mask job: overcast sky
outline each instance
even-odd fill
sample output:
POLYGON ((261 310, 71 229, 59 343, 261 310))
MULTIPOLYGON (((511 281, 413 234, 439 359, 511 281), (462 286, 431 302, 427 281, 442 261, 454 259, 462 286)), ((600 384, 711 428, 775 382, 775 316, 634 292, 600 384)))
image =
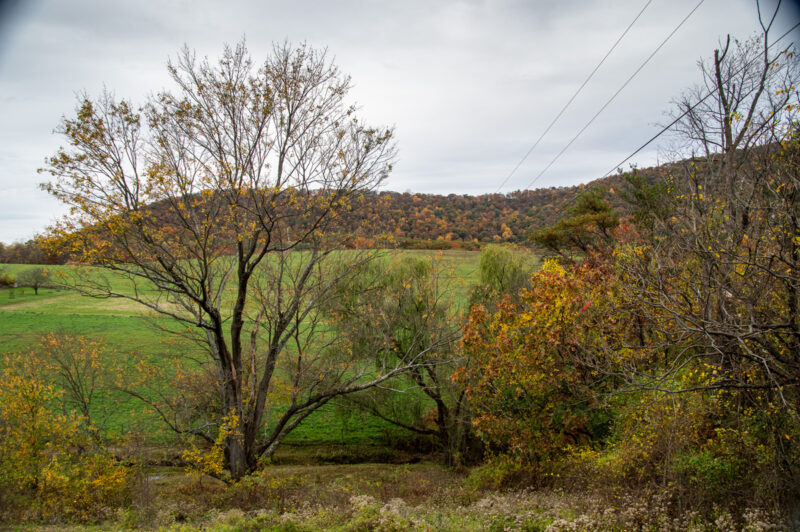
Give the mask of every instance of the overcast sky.
MULTIPOLYGON (((0 242, 24 240, 42 231, 63 209, 37 187, 44 177, 35 172, 62 142, 53 132, 62 116, 73 114, 76 92, 99 93, 104 88, 140 104, 149 93, 170 87, 164 64, 184 43, 213 59, 220 54, 224 42, 235 43, 243 37, 256 60, 264 58, 274 41, 307 42, 316 47, 327 47, 340 68, 354 78, 352 96, 370 125, 395 125, 400 157, 383 189, 435 193, 477 194, 495 192, 553 118, 648 0, 406 1, 292 1, 84 0, 0 1, 0 242)), ((534 186, 541 187, 572 185, 597 179, 658 130, 672 99, 699 80, 695 61, 708 56, 727 33, 744 39, 758 28, 755 0, 706 0, 632 82, 534 186)), ((633 28, 548 135, 501 190, 505 192, 529 188, 533 179, 696 5, 699 0, 653 0, 633 28)), ((800 20, 796 3, 784 0, 772 35, 778 36, 800 20)), ((664 157, 654 146, 633 159, 640 166, 650 166, 664 157)), ((777 0, 762 0, 762 9, 773 9, 777 0)))

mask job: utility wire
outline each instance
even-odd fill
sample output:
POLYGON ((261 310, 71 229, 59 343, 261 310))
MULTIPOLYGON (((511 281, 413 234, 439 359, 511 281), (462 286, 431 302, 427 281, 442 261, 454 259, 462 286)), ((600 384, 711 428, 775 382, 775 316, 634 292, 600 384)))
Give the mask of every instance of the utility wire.
POLYGON ((499 192, 525 161, 540 143, 547 134, 599 69, 629 31, 641 16, 653 0, 648 0, 639 12, 600 61, 567 102, 553 119, 535 142, 509 174, 497 188, 495 193, 499 192))
MULTIPOLYGON (((617 164, 604 174, 601 178, 606 177, 616 170, 621 168, 625 163, 658 138, 691 112, 698 106, 711 96, 717 92, 719 88, 714 88, 700 100, 690 107, 670 123, 662 128, 662 129, 624 159, 617 164)), ((800 21, 768 46, 768 50, 800 26, 800 21)), ((741 70, 735 74, 738 75, 741 70)))
MULTIPOLYGON (((622 165, 633 157, 643 149, 666 132, 703 102, 718 91, 718 88, 714 88, 707 94, 667 125, 619 163, 613 167, 600 178, 601 179, 606 177, 616 170, 621 169, 622 165)), ((567 199, 562 205, 558 207, 556 217, 560 218, 568 206, 576 200, 578 195, 577 194, 567 199)), ((769 49, 771 48, 800 26, 800 22, 798 22, 767 47, 769 49)), ((743 65, 738 71, 733 74, 735 76, 742 72, 748 65, 743 65)))
POLYGON ((578 132, 567 144, 533 179, 525 188, 530 189, 533 185, 561 156, 614 100, 669 40, 704 2, 706 0, 700 0, 697 4, 670 33, 622 85, 605 103, 597 112, 578 132))

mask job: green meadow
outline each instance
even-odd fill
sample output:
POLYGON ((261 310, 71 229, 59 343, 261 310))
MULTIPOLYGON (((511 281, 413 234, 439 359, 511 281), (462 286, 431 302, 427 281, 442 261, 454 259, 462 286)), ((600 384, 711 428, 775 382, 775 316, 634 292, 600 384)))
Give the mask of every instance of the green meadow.
MULTIPOLYGON (((193 354, 199 348, 167 332, 178 325, 176 321, 156 315, 148 308, 124 298, 99 298, 83 295, 73 290, 41 287, 37 296, 32 288, 0 288, 0 365, 7 354, 32 352, 37 349, 43 336, 49 333, 60 333, 83 337, 106 345, 110 363, 129 368, 142 358, 164 366, 167 372, 175 355, 193 354)), ((286 440, 289 445, 386 445, 408 436, 402 430, 369 415, 355 414, 336 405, 328 405, 311 415, 286 440)), ((385 261, 410 256, 432 260, 436 265, 440 278, 440 288, 458 309, 465 309, 472 286, 477 282, 480 253, 460 250, 448 251, 406 250, 383 254, 378 260, 385 261)), ((97 409, 109 413, 106 429, 112 437, 140 428, 159 441, 169 441, 173 436, 159 419, 139 401, 121 392, 103 394, 97 402, 97 409)), ((91 270, 90 274, 96 279, 104 279, 118 288, 125 287, 126 280, 102 270, 91 270)), ((81 266, 45 266, 51 276, 68 275, 81 266)), ((36 265, 2 265, 13 277, 36 265)), ((272 405, 271 417, 276 418, 283 409, 283 405, 272 405)))

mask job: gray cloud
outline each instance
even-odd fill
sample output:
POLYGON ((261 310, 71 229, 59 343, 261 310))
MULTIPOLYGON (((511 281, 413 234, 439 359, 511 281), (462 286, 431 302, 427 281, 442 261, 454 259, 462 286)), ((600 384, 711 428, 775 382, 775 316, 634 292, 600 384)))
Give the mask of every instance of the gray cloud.
MULTIPOLYGON (((494 191, 642 6, 645 0, 492 1, 295 1, 162 1, 42 0, 0 9, 0 71, 0 195, 8 206, 0 209, 0 241, 28 238, 58 215, 60 207, 38 190, 36 168, 58 147, 59 139, 51 133, 62 115, 72 113, 76 91, 100 92, 105 85, 119 96, 139 101, 170 84, 163 65, 185 43, 212 58, 219 54, 223 42, 236 42, 244 36, 255 59, 263 58, 276 40, 305 41, 316 47, 327 47, 342 70, 353 76, 353 97, 369 122, 396 125, 400 153, 396 170, 383 188, 427 192, 476 194, 494 191)), ((758 28, 752 0, 708 0, 608 109, 538 182, 536 186, 571 185, 598 177, 654 133, 673 97, 697 81, 696 60, 711 53, 719 38, 729 32, 744 38, 758 28)), ((549 135, 502 190, 523 189, 695 4, 697 0, 654 0, 630 33, 549 135)), ((775 35, 797 22, 798 12, 785 2, 775 35)), ((650 148, 634 160, 641 165, 655 164, 659 151, 650 148)), ((776 0, 762 0, 768 8, 776 0)))

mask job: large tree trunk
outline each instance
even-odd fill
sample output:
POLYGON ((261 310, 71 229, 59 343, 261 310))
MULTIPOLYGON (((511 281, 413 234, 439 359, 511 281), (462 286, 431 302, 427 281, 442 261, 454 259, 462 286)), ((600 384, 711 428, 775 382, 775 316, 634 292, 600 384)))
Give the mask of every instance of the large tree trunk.
POLYGON ((247 453, 241 437, 236 434, 231 434, 226 440, 225 454, 227 463, 228 470, 233 480, 239 480, 248 472, 247 453))

